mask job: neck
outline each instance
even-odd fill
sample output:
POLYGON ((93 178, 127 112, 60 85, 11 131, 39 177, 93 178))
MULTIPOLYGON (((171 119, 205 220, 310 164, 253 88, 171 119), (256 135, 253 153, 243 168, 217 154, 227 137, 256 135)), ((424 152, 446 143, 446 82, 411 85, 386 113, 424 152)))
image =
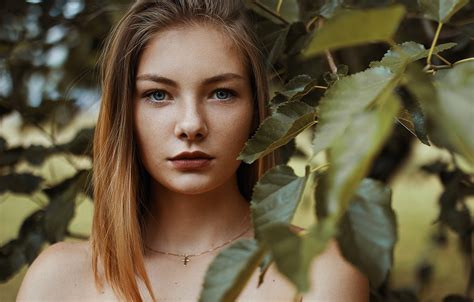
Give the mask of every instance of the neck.
POLYGON ((236 177, 234 177, 226 183, 210 191, 197 194, 185 194, 168 190, 159 183, 154 182, 151 187, 150 196, 153 206, 151 212, 152 216, 148 220, 148 231, 147 246, 160 251, 181 254, 195 254, 219 246, 240 234, 248 228, 251 222, 249 203, 241 194, 238 189, 236 177))

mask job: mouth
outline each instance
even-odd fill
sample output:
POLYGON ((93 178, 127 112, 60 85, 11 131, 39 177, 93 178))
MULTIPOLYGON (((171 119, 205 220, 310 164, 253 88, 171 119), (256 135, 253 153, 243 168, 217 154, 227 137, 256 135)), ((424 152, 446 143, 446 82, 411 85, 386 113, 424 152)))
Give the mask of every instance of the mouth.
POLYGON ((171 158, 167 158, 172 161, 181 160, 209 160, 213 159, 213 157, 206 153, 201 151, 195 151, 191 152, 185 151, 186 152, 182 152, 175 156, 171 158))
POLYGON ((187 152, 189 151, 182 152, 177 155, 173 157, 168 159, 174 167, 181 170, 200 169, 209 166, 214 158, 208 154, 204 152, 196 150, 197 151, 187 152))
POLYGON ((209 166, 213 158, 182 158, 180 159, 171 159, 170 161, 175 168, 183 170, 198 169, 203 168, 209 166))

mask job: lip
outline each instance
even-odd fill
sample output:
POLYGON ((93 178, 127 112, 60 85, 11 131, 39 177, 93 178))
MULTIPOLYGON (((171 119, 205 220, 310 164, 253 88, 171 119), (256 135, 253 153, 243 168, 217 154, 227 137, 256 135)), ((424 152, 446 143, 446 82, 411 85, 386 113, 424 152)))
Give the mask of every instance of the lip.
POLYGON ((195 158, 193 159, 182 159, 170 160, 171 164, 178 169, 185 170, 195 169, 199 169, 204 168, 210 165, 210 164, 213 159, 211 158, 206 159, 202 158, 195 158))
POLYGON ((182 152, 175 156, 171 158, 167 158, 172 161, 176 160, 180 160, 197 159, 213 159, 213 157, 206 153, 198 150, 190 152, 188 151, 182 152))
POLYGON ((187 152, 189 151, 182 152, 177 155, 173 157, 168 159, 175 168, 183 170, 200 169, 209 166, 214 158, 208 154, 202 151, 196 150, 197 151, 187 152))

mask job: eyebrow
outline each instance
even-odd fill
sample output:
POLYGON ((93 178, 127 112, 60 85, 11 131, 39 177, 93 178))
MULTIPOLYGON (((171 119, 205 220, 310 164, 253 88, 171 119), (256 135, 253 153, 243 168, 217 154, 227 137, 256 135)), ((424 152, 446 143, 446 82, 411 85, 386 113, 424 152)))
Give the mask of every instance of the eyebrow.
MULTIPOLYGON (((177 87, 179 86, 178 83, 171 79, 165 77, 158 74, 144 74, 136 76, 137 81, 153 81, 153 82, 166 84, 170 86, 177 87)), ((208 85, 214 83, 232 80, 235 79, 240 80, 244 80, 244 77, 238 74, 232 73, 224 73, 206 79, 202 81, 202 85, 208 85)))

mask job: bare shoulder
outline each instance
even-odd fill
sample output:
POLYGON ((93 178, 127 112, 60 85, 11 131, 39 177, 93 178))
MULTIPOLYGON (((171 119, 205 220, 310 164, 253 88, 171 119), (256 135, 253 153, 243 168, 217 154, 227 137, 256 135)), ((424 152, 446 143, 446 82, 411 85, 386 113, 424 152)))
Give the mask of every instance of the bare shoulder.
POLYGON ((70 294, 74 287, 79 287, 83 281, 86 274, 90 274, 91 268, 89 246, 88 242, 73 243, 69 242, 58 242, 44 249, 31 265, 28 270, 23 280, 17 296, 17 301, 46 301, 59 300, 70 294))
POLYGON ((304 301, 352 301, 356 302, 369 301, 369 286, 367 278, 356 268, 343 257, 340 251, 337 241, 333 239, 329 243, 325 251, 314 260, 311 265, 312 289, 304 297, 304 301))

